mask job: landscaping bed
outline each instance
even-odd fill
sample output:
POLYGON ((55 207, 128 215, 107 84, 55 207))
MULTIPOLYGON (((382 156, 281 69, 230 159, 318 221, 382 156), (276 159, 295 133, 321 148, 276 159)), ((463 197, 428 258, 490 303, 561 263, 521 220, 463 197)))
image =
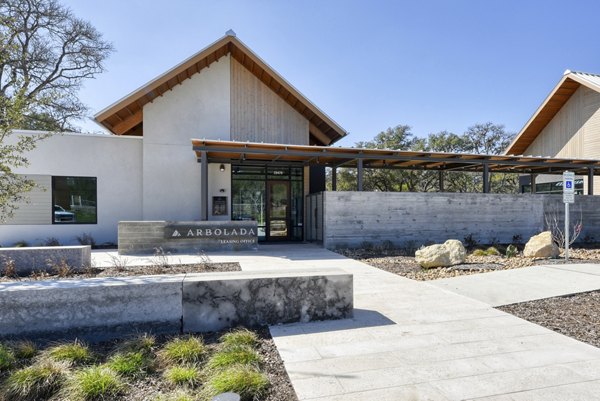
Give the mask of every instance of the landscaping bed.
POLYGON ((557 332, 598 347, 600 347, 600 291, 589 292, 566 296, 550 298, 503 306, 497 308, 521 318, 540 325, 557 332))
POLYGON ((218 263, 206 262, 194 264, 177 264, 171 265, 167 263, 159 263, 150 265, 136 266, 129 266, 123 263, 118 262, 108 267, 92 267, 80 270, 72 269, 65 265, 54 266, 49 272, 34 272, 28 276, 20 277, 4 269, 0 272, 0 282, 15 281, 23 281, 57 279, 76 279, 100 277, 121 277, 145 275, 176 274, 241 271, 240 263, 218 263))
MULTIPOLYGON (((472 252, 467 255, 466 263, 449 267, 425 269, 420 266, 415 260, 413 251, 389 249, 347 249, 337 250, 337 252, 347 257, 357 260, 386 271, 415 280, 423 281, 503 270, 512 269, 543 264, 560 264, 565 263, 564 259, 534 259, 523 257, 521 253, 509 258, 502 255, 505 249, 498 246, 499 255, 476 256, 472 252)), ((570 249, 570 263, 600 263, 600 249, 580 248, 570 249)), ((482 252, 488 248, 481 248, 482 252)))
POLYGON ((73 401, 108 400, 161 401, 209 401, 214 395, 228 391, 240 392, 242 400, 265 401, 298 401, 267 327, 251 330, 241 329, 225 332, 192 335, 162 336, 141 335, 127 339, 90 345, 79 342, 40 344, 29 342, 0 343, 0 401, 34 400, 73 401))

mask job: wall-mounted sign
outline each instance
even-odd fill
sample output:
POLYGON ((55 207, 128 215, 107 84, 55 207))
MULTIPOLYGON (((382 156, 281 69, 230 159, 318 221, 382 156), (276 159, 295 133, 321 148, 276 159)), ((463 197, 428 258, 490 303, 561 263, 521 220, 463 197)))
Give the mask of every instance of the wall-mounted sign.
POLYGON ((228 214, 227 201, 227 197, 225 196, 215 196, 213 197, 212 198, 212 215, 215 216, 225 216, 228 214))

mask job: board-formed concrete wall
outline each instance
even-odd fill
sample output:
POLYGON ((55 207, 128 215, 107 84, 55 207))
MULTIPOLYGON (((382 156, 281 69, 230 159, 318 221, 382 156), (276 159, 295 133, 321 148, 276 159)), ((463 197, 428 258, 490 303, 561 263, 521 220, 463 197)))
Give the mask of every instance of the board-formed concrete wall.
POLYGON ((79 280, 58 280, 0 283, 0 338, 13 336, 26 337, 62 338, 77 337, 94 341, 115 338, 136 332, 147 331, 158 333, 201 332, 242 325, 248 326, 345 318, 353 316, 353 276, 339 269, 308 269, 289 272, 278 271, 211 273, 129 277, 96 278, 79 280))
POLYGON ((56 267, 64 263, 70 268, 76 270, 86 268, 91 266, 91 247, 88 245, 84 246, 68 246, 46 247, 30 247, 0 248, 0 272, 10 264, 15 268, 17 275, 21 276, 29 274, 33 272, 42 271, 50 272, 56 267))
MULTIPOLYGON (((555 209, 561 217, 563 209, 562 195, 454 193, 325 192, 323 204, 323 243, 326 248, 359 247, 366 242, 375 245, 388 241, 397 247, 417 247, 425 244, 440 243, 450 239, 464 240, 468 235, 481 244, 512 243, 518 235, 524 241, 545 229, 545 216, 555 209)), ((586 238, 600 241, 600 197, 577 195, 575 204, 571 206, 571 221, 583 216, 583 230, 580 241, 586 238)))

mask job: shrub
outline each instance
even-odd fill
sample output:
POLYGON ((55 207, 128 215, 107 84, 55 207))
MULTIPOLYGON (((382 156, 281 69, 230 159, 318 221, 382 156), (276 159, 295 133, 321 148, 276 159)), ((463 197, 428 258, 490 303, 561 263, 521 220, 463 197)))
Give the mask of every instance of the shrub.
POLYGON ((13 366, 16 361, 15 356, 13 352, 10 348, 5 345, 0 343, 0 372, 7 370, 13 367, 13 366))
POLYGON ((2 270, 2 275, 9 278, 18 278, 18 275, 16 265, 13 259, 7 258, 9 259, 4 260, 4 267, 2 270))
POLYGON ((96 242, 92 235, 89 233, 84 233, 80 236, 76 236, 76 240, 78 241, 80 245, 89 245, 93 248, 95 248, 96 244, 96 242))
POLYGON ((202 339, 194 336, 191 336, 187 338, 177 338, 167 342, 159 354, 161 359, 168 364, 175 363, 195 363, 201 360, 204 356, 206 352, 206 347, 203 342, 202 339))
POLYGON ((260 397, 270 385, 268 378, 263 374, 251 367, 245 366, 235 366, 220 372, 211 377, 207 384, 207 390, 212 396, 225 392, 234 392, 239 394, 243 400, 248 400, 260 397))
POLYGON ((236 345, 227 347, 217 352, 208 360, 207 365, 208 369, 222 369, 237 365, 249 365, 258 366, 258 364, 262 362, 262 358, 256 351, 249 347, 244 345, 236 345))
POLYGON ((478 241, 475 239, 473 234, 472 233, 464 237, 464 245, 467 249, 471 249, 475 248, 478 244, 478 241))
POLYGON ((115 372, 121 375, 131 377, 140 377, 146 374, 150 369, 152 362, 150 357, 141 352, 131 352, 127 353, 119 353, 112 356, 107 363, 106 366, 115 372))
POLYGON ((472 252, 473 257, 474 256, 487 256, 487 252, 485 250, 479 249, 477 249, 472 252))
POLYGON ((258 343, 258 336, 252 331, 245 329, 238 329, 225 334, 220 337, 220 342, 225 346, 238 346, 243 345, 251 347, 255 347, 258 343))
POLYGON ((500 256, 501 254, 498 250, 498 249, 492 246, 492 247, 487 248, 486 253, 486 255, 491 256, 500 256))
POLYGON ((74 374, 69 380, 65 392, 65 399, 76 401, 107 400, 111 400, 125 391, 125 385, 116 373, 109 369, 98 366, 92 366, 84 369, 74 374))
POLYGON ((13 246, 16 247, 28 247, 30 246, 28 242, 24 240, 20 240, 20 241, 15 242, 13 246))
POLYGON ((73 274, 73 270, 71 268, 64 259, 61 259, 61 261, 57 263, 51 260, 47 261, 50 266, 53 273, 62 278, 71 276, 73 274))
POLYGON ((34 357, 38 352, 36 344, 30 341, 20 341, 16 343, 12 346, 15 356, 20 359, 30 359, 34 357))
POLYGON ((64 365, 55 362, 45 361, 38 364, 15 371, 5 381, 2 388, 2 394, 5 400, 18 401, 36 401, 47 398, 54 394, 60 387, 64 380, 66 369, 64 365))
POLYGON ((44 246, 52 247, 61 246, 60 242, 57 238, 53 237, 47 237, 42 243, 43 247, 44 246))
POLYGON ((50 358, 56 361, 62 361, 72 365, 79 365, 89 363, 93 360, 93 356, 87 345, 84 344, 78 341, 72 343, 62 344, 54 346, 47 350, 46 353, 50 358))
POLYGON ((170 383, 174 385, 183 385, 192 387, 200 384, 200 373, 198 369, 194 366, 175 366, 167 369, 164 373, 164 378, 170 383))
POLYGON ((510 258, 517 256, 518 252, 518 250, 516 246, 511 244, 506 249, 505 257, 510 258))

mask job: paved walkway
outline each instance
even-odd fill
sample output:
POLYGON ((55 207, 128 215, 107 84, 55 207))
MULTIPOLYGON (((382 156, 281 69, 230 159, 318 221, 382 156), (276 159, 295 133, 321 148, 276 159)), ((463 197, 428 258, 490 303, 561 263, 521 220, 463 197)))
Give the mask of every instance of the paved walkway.
POLYGON ((566 265, 558 265, 538 266, 493 272, 431 281, 430 284, 483 302, 493 306, 497 306, 596 290, 600 289, 600 264, 568 264, 566 265))
POLYGON ((600 400, 600 349, 577 341, 497 310, 485 303, 430 284, 406 279, 311 245, 264 245, 259 251, 226 255, 208 254, 213 261, 239 261, 243 270, 322 268, 338 267, 354 274, 355 316, 351 319, 270 327, 271 331, 297 394, 300 400, 342 401, 457 400, 600 400))

